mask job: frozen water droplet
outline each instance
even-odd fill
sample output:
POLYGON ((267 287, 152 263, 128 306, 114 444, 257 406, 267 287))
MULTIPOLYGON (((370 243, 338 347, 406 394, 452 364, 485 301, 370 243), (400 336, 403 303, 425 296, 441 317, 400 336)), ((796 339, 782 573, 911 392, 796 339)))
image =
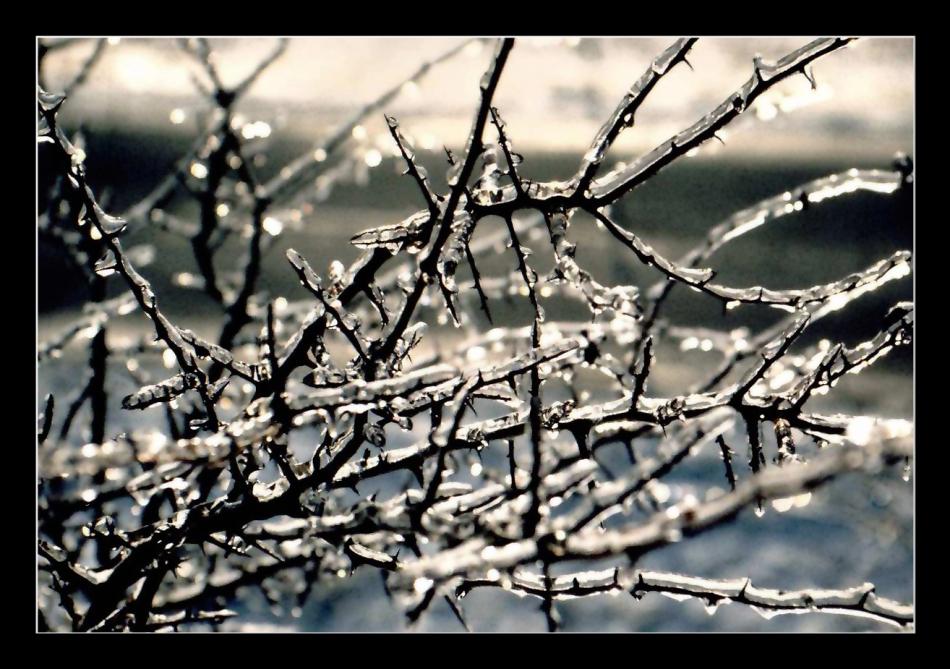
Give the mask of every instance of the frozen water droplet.
POLYGON ((345 273, 345 267, 342 262, 338 260, 333 260, 329 266, 329 277, 331 281, 336 282, 341 281, 345 273))
POLYGON ((714 275, 714 271, 708 268, 682 268, 677 273, 685 280, 698 284, 703 284, 711 280, 714 275))
POLYGON ((772 610, 759 607, 755 606, 750 607, 758 614, 765 619, 769 620, 775 617, 782 612, 778 610, 772 610))
POLYGON ((364 430, 364 434, 367 439, 377 447, 382 448, 386 442, 386 437, 384 429, 377 424, 368 424, 364 430))
POLYGON ((111 250, 107 250, 103 257, 95 264, 95 271, 98 276, 103 277, 107 277, 112 275, 115 273, 117 264, 114 254, 111 250))
POLYGON ((446 174, 447 183, 451 188, 458 184, 460 174, 462 170, 462 162, 456 162, 450 166, 446 174))
POLYGON ((66 97, 62 95, 48 92, 40 88, 37 96, 40 107, 45 111, 54 111, 65 101, 66 97))
POLYGON ((584 159, 587 162, 593 164, 599 164, 603 159, 605 154, 604 153, 603 146, 599 145, 593 147, 585 154, 584 159))
POLYGON ((104 234, 111 236, 121 233, 126 228, 127 223, 123 218, 107 214, 100 210, 96 212, 99 220, 99 226, 104 234))
POLYGON ((360 329, 361 323, 359 317, 351 313, 346 313, 342 318, 342 325, 347 329, 353 331, 360 329))

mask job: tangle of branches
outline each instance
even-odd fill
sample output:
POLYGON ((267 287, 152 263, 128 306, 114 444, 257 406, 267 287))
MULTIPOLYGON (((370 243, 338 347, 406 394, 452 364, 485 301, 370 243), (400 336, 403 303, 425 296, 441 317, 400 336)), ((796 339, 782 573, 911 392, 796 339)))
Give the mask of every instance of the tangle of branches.
MULTIPOLYGON (((297 250, 287 251, 285 270, 299 279, 299 294, 275 300, 259 287, 263 259, 274 242, 273 224, 297 203, 353 173, 347 144, 360 121, 384 113, 403 86, 400 82, 267 180, 257 177, 253 142, 235 121, 235 104, 286 50, 285 40, 235 85, 225 85, 204 39, 180 44, 199 70, 195 82, 212 107, 206 126, 172 173, 127 211, 113 213, 90 182, 83 137, 63 127, 58 114, 97 64, 101 42, 64 91, 38 90, 39 158, 57 177, 38 222, 41 238, 63 248, 88 281, 90 299, 78 321, 37 346, 39 365, 88 341, 88 373, 70 398, 48 396, 38 422, 39 629, 86 631, 200 629, 237 615, 229 606, 242 588, 257 588, 274 604, 302 606, 315 584, 365 569, 379 571, 387 592, 412 622, 443 601, 467 628, 461 600, 472 589, 495 588, 538 599, 549 630, 556 630, 563 600, 621 592, 640 598, 656 593, 755 608, 768 616, 806 611, 858 615, 901 627, 913 625, 913 607, 877 596, 871 583, 842 583, 840 589, 778 590, 750 582, 643 570, 643 555, 718 527, 745 511, 793 501, 840 476, 911 462, 914 426, 908 421, 815 412, 808 402, 913 338, 913 304, 895 303, 874 337, 859 345, 797 346, 811 325, 882 286, 909 276, 912 256, 904 250, 830 283, 793 289, 732 285, 717 278, 715 253, 753 229, 857 191, 893 195, 913 180, 908 158, 887 169, 855 169, 795 186, 711 226, 706 237, 679 259, 662 255, 612 208, 657 173, 711 140, 779 81, 811 74, 811 65, 849 44, 850 39, 817 39, 771 63, 755 58, 748 80, 690 126, 621 168, 604 174, 605 156, 663 77, 687 63, 695 39, 677 39, 636 79, 565 180, 542 182, 522 177, 523 156, 493 101, 508 62, 517 55, 514 39, 499 39, 485 70, 465 147, 447 154, 446 192, 430 179, 395 117, 384 117, 407 176, 418 189, 419 211, 404 220, 353 235, 361 256, 349 266, 336 261, 322 274, 297 250), (142 269, 155 251, 122 243, 128 233, 152 228, 188 239, 199 272, 188 281, 221 307, 217 335, 207 339, 171 321, 142 269), (670 293, 689 288, 728 308, 782 310, 779 324, 746 336, 674 326, 662 314, 670 293), (653 286, 602 285, 579 263, 572 222, 590 219, 636 263, 658 272, 653 286), (722 361, 705 382, 672 397, 650 394, 660 341, 699 336, 722 361), (723 458, 718 493, 665 500, 654 494, 658 482, 705 447, 723 458), (572 323, 547 319, 540 298, 553 294, 579 301, 590 317, 572 323), (108 412, 158 412, 165 425, 115 434, 108 412), (114 320, 134 312, 147 320, 149 334, 117 345, 108 336, 114 320), (497 299, 509 300, 530 317, 525 327, 485 327, 497 299), (576 388, 583 371, 602 377, 610 399, 594 401, 576 388), (622 471, 606 471, 597 456, 613 444, 627 449, 630 464, 622 471), (429 324, 439 317, 466 332, 463 343, 441 344, 429 324), (109 396, 109 375, 129 376, 141 389, 120 399, 109 396), (478 270, 486 256, 510 258, 513 274, 492 277, 478 270), (171 203, 184 197, 198 204, 194 221, 171 213, 171 203), (235 263, 218 251, 238 238, 245 250, 235 263), (69 439, 82 415, 90 417, 82 446, 69 439), (541 255, 553 259, 553 270, 542 277, 536 268, 541 255), (397 483, 395 492, 375 495, 384 480, 397 483), (125 288, 119 297, 107 298, 112 282, 125 288), (480 223, 499 224, 475 238, 480 223)), ((411 74, 414 82, 463 49, 461 45, 411 74)), ((40 41, 41 58, 61 46, 40 41)))

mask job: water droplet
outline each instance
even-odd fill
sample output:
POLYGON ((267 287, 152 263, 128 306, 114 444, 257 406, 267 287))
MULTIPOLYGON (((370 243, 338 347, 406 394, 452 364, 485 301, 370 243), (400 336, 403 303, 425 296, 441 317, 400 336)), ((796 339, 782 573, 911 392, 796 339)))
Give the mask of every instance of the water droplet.
POLYGON ((446 176, 447 183, 451 188, 458 184, 460 174, 462 170, 462 162, 457 162, 450 166, 446 176))
POLYGON ((603 159, 605 154, 602 146, 593 146, 585 155, 583 159, 587 162, 593 164, 599 164, 603 159))
POLYGON ((113 275, 116 271, 117 262, 113 253, 111 250, 107 250, 103 257, 95 264, 95 271, 98 276, 103 277, 107 277, 113 275))
POLYGON ((714 601, 710 601, 705 604, 705 610, 708 615, 714 616, 722 604, 729 600, 718 600, 714 601))
POLYGON ((74 168, 79 167, 83 163, 86 158, 86 154, 84 150, 77 147, 72 150, 71 155, 71 161, 74 168))
POLYGON ((65 96, 49 92, 39 89, 38 94, 38 100, 41 107, 46 111, 51 111, 57 109, 65 100, 65 96))
POLYGON ((376 424, 368 424, 364 429, 364 435, 369 441, 379 448, 382 448, 386 443, 386 436, 383 428, 376 424))
POLYGON ((341 281, 345 273, 345 267, 341 261, 338 260, 334 260, 330 263, 328 275, 330 280, 334 282, 338 282, 341 281))

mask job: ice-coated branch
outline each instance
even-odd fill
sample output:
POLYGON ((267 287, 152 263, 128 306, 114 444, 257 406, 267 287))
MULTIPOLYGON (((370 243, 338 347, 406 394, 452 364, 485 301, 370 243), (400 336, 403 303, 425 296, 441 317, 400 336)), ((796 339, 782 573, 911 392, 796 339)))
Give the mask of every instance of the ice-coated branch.
POLYGON ((519 596, 550 597, 557 601, 610 594, 629 593, 638 600, 648 593, 659 593, 678 600, 696 600, 703 603, 710 614, 714 614, 722 605, 733 603, 748 606, 767 619, 786 614, 825 613, 865 617, 890 625, 909 628, 914 622, 913 607, 878 596, 874 584, 868 583, 845 589, 821 589, 789 590, 765 588, 753 585, 750 579, 713 579, 656 571, 617 569, 571 573, 553 577, 549 588, 543 586, 543 576, 520 569, 511 575, 497 579, 481 578, 466 579, 456 587, 456 596, 461 598, 476 588, 504 588, 519 596))
POLYGON ((714 110, 695 123, 632 163, 622 171, 592 184, 590 204, 596 207, 613 202, 694 148, 715 137, 717 131, 721 130, 748 108, 761 95, 777 83, 797 73, 803 72, 807 66, 819 58, 848 45, 854 38, 823 38, 815 40, 784 56, 773 64, 767 64, 757 57, 754 61, 752 76, 714 110))
MULTIPOLYGON (((885 438, 862 445, 846 445, 825 451, 807 463, 792 467, 768 468, 751 477, 734 491, 702 503, 692 499, 670 507, 654 516, 647 522, 627 529, 604 533, 590 530, 567 536, 546 548, 548 559, 560 561, 604 558, 619 555, 641 555, 662 546, 708 530, 732 519, 743 509, 758 500, 790 497, 812 489, 845 472, 862 469, 872 469, 888 459, 905 457, 911 454, 912 446, 906 439, 885 438)), ((403 582, 411 582, 421 577, 441 582, 477 570, 511 568, 537 558, 539 547, 532 541, 527 539, 496 546, 473 539, 439 556, 422 558, 404 563, 399 573, 403 582)))
MULTIPOLYGON (((830 202, 843 195, 864 192, 894 194, 905 182, 906 176, 898 171, 864 170, 853 169, 813 180, 737 212, 724 221, 711 228, 704 241, 681 258, 674 264, 694 270, 725 245, 770 222, 801 211, 824 202, 830 202)), ((647 293, 651 303, 644 320, 643 328, 646 333, 650 332, 658 317, 663 304, 678 282, 670 278, 652 286, 647 293)))
POLYGON ((891 273, 903 272, 909 267, 911 256, 910 251, 901 251, 841 280, 804 289, 786 290, 773 290, 762 287, 737 288, 711 283, 716 274, 714 270, 706 268, 698 269, 679 266, 655 252, 651 246, 645 243, 636 235, 624 229, 598 209, 591 212, 615 238, 632 251, 640 261, 662 272, 670 278, 698 291, 723 300, 728 308, 744 303, 767 305, 792 311, 817 303, 824 303, 843 293, 880 282, 891 273))
POLYGON ((636 113, 658 82, 680 62, 686 62, 686 55, 696 42, 697 38, 684 38, 677 40, 653 60, 650 66, 633 85, 629 91, 623 98, 609 119, 599 131, 583 160, 577 174, 577 190, 584 193, 597 173, 607 152, 623 129, 634 126, 636 113))
POLYGON ((435 218, 438 214, 438 198, 429 186, 426 170, 417 164, 414 153, 407 146, 408 142, 399 130, 398 123, 394 117, 386 115, 385 118, 391 134, 407 166, 406 174, 416 181, 422 194, 428 209, 430 217, 435 218))
MULTIPOLYGON (((427 176, 422 158, 390 115, 385 116, 392 140, 424 203, 420 211, 352 235, 360 256, 348 266, 337 260, 320 273, 293 248, 277 266, 305 289, 289 296, 271 294, 265 279, 269 255, 303 198, 345 172, 352 156, 333 161, 366 115, 382 112, 404 88, 402 82, 366 105, 317 146, 259 180, 254 160, 268 145, 234 123, 235 104, 289 47, 283 39, 233 86, 205 40, 190 42, 211 118, 169 176, 121 217, 109 216, 88 183, 81 137, 68 138, 56 120, 64 98, 38 91, 38 139, 58 178, 38 219, 39 231, 86 271, 92 294, 84 313, 38 346, 38 361, 53 367, 73 343, 89 340, 88 369, 68 392, 53 394, 38 402, 40 624, 45 628, 99 631, 226 628, 248 590, 257 590, 272 607, 302 607, 321 586, 360 570, 379 572, 384 591, 412 623, 443 602, 467 630, 458 599, 474 588, 495 587, 540 599, 547 627, 554 631, 571 598, 624 592, 699 599, 712 609, 726 601, 752 607, 767 616, 814 611, 858 615, 908 628, 914 609, 876 596, 871 586, 787 592, 753 586, 748 580, 717 580, 645 570, 635 562, 646 554, 728 523, 747 511, 796 508, 819 486, 856 469, 873 475, 896 463, 909 476, 914 427, 911 421, 812 411, 813 399, 913 339, 914 304, 900 301, 884 316, 877 335, 860 344, 808 343, 808 327, 911 273, 911 255, 903 251, 837 281, 803 289, 738 288, 717 283, 706 262, 726 244, 767 223, 853 192, 896 193, 912 182, 912 162, 902 158, 890 170, 854 169, 817 179, 759 202, 714 225, 694 248, 674 263, 642 241, 634 214, 620 223, 609 206, 721 130, 777 81, 800 73, 850 40, 818 39, 769 65, 757 58, 753 77, 712 113, 620 171, 600 177, 603 158, 664 77, 686 57, 696 40, 684 37, 665 49, 620 100, 567 181, 534 182, 494 101, 515 40, 499 39, 479 85, 480 95, 463 151, 450 152, 446 191, 427 176), (140 274, 156 252, 149 244, 126 249, 119 240, 132 220, 188 239, 198 275, 175 275, 174 284, 203 290, 220 308, 213 335, 176 327, 159 308, 155 285, 140 274), (725 305, 765 305, 791 312, 757 333, 706 322, 685 326, 659 316, 666 297, 680 283, 725 305), (662 273, 652 288, 611 284, 571 222, 587 213, 626 251, 621 259, 662 273), (714 358, 709 374, 689 390, 666 368, 677 351, 694 350, 714 358), (112 324, 137 311, 147 316, 152 332, 130 336, 112 324), (131 294, 107 300, 106 278, 119 273, 131 294), (125 389, 107 395, 106 375, 118 366, 125 389), (129 428, 133 410, 158 419, 129 428), (748 440, 749 470, 735 466, 748 440), (478 309, 499 325, 482 331, 478 309), (176 206, 179 194, 194 199, 194 208, 176 206), (236 242, 241 250, 235 259, 221 252, 236 242), (714 467, 690 467, 710 454, 714 467), (504 224, 488 231, 486 217, 504 224), (490 123, 498 141, 483 136, 490 123)), ((463 42, 409 76, 412 82, 471 43, 463 42)))
MULTIPOLYGON (((178 330, 159 310, 156 297, 149 282, 139 274, 123 252, 118 236, 126 226, 125 221, 107 214, 102 210, 86 180, 82 153, 77 152, 58 126, 55 115, 65 99, 60 96, 52 96, 41 89, 38 95, 40 113, 47 126, 47 132, 42 136, 58 149, 59 157, 75 190, 82 201, 85 213, 79 220, 80 226, 88 220, 98 238, 104 240, 107 248, 106 255, 97 265, 97 271, 116 271, 123 277, 142 310, 152 321, 157 337, 165 342, 174 355, 183 372, 197 375, 201 379, 199 389, 204 387, 204 374, 197 365, 193 351, 183 340, 178 330)), ((217 420, 213 402, 207 396, 206 391, 201 390, 209 424, 216 426, 217 420)))
POLYGON ((355 113, 352 118, 339 127, 330 137, 309 151, 294 159, 279 171, 278 175, 263 185, 262 196, 266 199, 275 200, 287 197, 298 184, 311 178, 313 174, 333 151, 351 136, 353 128, 368 116, 380 110, 398 96, 408 83, 420 80, 434 67, 449 60, 459 53, 469 44, 471 40, 465 40, 434 59, 423 63, 408 77, 382 94, 355 113))

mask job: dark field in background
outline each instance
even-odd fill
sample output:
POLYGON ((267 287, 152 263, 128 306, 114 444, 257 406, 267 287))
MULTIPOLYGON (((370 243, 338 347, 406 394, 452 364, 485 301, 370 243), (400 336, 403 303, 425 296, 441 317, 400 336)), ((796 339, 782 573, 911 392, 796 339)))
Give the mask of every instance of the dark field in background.
MULTIPOLYGON (((736 285, 762 284, 777 289, 803 286, 828 281, 864 267, 892 251, 912 246, 912 191, 908 189, 895 196, 862 193, 846 196, 762 227, 718 252, 710 262, 723 282, 736 285)), ((619 206, 620 221, 667 256, 676 257, 701 240, 708 229, 734 212, 811 179, 854 167, 889 169, 887 157, 870 164, 842 158, 840 162, 806 163, 737 162, 722 155, 681 160, 627 197, 619 206)), ((323 269, 332 260, 352 261, 359 254, 348 238, 365 228, 397 220, 419 209, 420 203, 412 183, 399 175, 402 165, 387 157, 380 166, 370 170, 370 183, 366 187, 350 184, 337 185, 327 202, 315 204, 314 213, 304 215, 304 232, 285 231, 265 260, 264 288, 293 300, 298 283, 283 261, 283 250, 292 245, 323 269)), ((189 141, 177 136, 126 135, 98 133, 87 135, 90 178, 97 188, 109 191, 112 210, 119 211, 134 203, 167 173, 175 160, 187 150, 189 141)), ((130 246, 144 241, 158 246, 157 260, 144 272, 160 288, 164 306, 183 316, 205 298, 197 291, 182 291, 166 281, 172 272, 197 271, 187 242, 169 234, 141 228, 128 236, 130 246)), ((597 279, 611 282, 656 281, 661 275, 637 263, 605 233, 597 234, 587 220, 578 223, 584 243, 578 253, 599 259, 591 268, 597 279)), ((54 251, 40 244, 39 311, 44 315, 82 303, 79 285, 61 274, 68 268, 54 251)), ((521 170, 528 179, 567 178, 576 165, 577 155, 529 155, 521 170)), ((676 321, 700 322, 721 311, 714 300, 699 295, 681 310, 670 310, 676 321)), ((270 165, 281 166, 305 148, 298 143, 273 143, 260 174, 267 176, 270 165)), ((437 184, 446 167, 441 154, 420 150, 419 157, 437 184)), ((861 301, 889 301, 895 296, 885 290, 861 301)), ((769 312, 745 308, 741 312, 769 312)), ((538 254, 547 250, 535 243, 538 254)), ((182 209, 185 217, 194 210, 182 209)))
MULTIPOLYGON (((761 285, 776 289, 798 288, 828 282, 864 268, 899 249, 913 248, 912 188, 893 195, 861 193, 847 195, 769 223, 719 250, 708 263, 726 285, 761 285)), ((681 160, 629 195, 616 209, 619 221, 667 257, 677 258, 702 240, 708 230, 734 212, 812 179, 854 167, 889 169, 888 157, 870 164, 844 158, 839 162, 777 164, 761 162, 738 162, 721 155, 681 160)), ((341 184, 303 220, 303 230, 286 229, 265 256, 260 290, 295 301, 307 297, 283 255, 291 246, 302 253, 319 273, 335 258, 348 264, 360 254, 348 239, 363 229, 400 220, 421 207, 416 189, 395 159, 387 158, 369 173, 369 185, 341 184)), ((88 170, 97 189, 109 189, 113 211, 121 211, 146 193, 188 149, 188 139, 173 135, 129 135, 98 133, 87 135, 88 170)), ((144 226, 127 235, 127 246, 148 242, 157 248, 156 260, 141 271, 154 285, 164 310, 176 320, 198 327, 221 317, 220 308, 201 291, 175 286, 170 279, 177 272, 199 273, 189 244, 183 238, 144 226)), ((645 289, 663 276, 642 264, 588 218, 578 216, 572 228, 579 240, 578 261, 602 283, 631 283, 645 289)), ((912 299, 911 280, 892 282, 812 326, 803 343, 834 335, 850 345, 875 335, 880 318, 895 301, 912 299)), ((678 287, 664 312, 676 324, 709 326, 727 330, 746 325, 755 331, 779 320, 784 312, 767 308, 745 307, 724 313, 719 301, 678 287)), ((39 306, 41 327, 82 305, 84 284, 61 253, 41 242, 39 249, 39 306)), ((576 166, 576 155, 529 155, 522 168, 525 177, 544 180, 566 178, 576 166)), ((307 144, 273 143, 259 172, 265 176, 297 155, 307 144)), ((902 375, 911 374, 912 347, 901 347, 875 365, 869 373, 884 370, 902 375)), ((549 318, 585 318, 586 310, 576 301, 546 300, 549 318)), ((420 150, 419 157, 438 185, 446 164, 441 154, 420 150)), ((522 322, 518 306, 492 305, 500 325, 522 322)), ((243 240, 233 239, 218 258, 223 270, 243 254, 243 240)), ((542 271, 552 266, 546 237, 530 240, 542 271)), ((514 269, 513 259, 486 263, 485 274, 497 276, 514 269)), ((486 220, 474 237, 500 229, 501 221, 486 220)), ((195 209, 180 208, 181 216, 194 220, 195 209)), ((110 283, 115 296, 123 289, 117 280, 110 283)), ((910 415, 909 393, 902 415, 910 415)))

